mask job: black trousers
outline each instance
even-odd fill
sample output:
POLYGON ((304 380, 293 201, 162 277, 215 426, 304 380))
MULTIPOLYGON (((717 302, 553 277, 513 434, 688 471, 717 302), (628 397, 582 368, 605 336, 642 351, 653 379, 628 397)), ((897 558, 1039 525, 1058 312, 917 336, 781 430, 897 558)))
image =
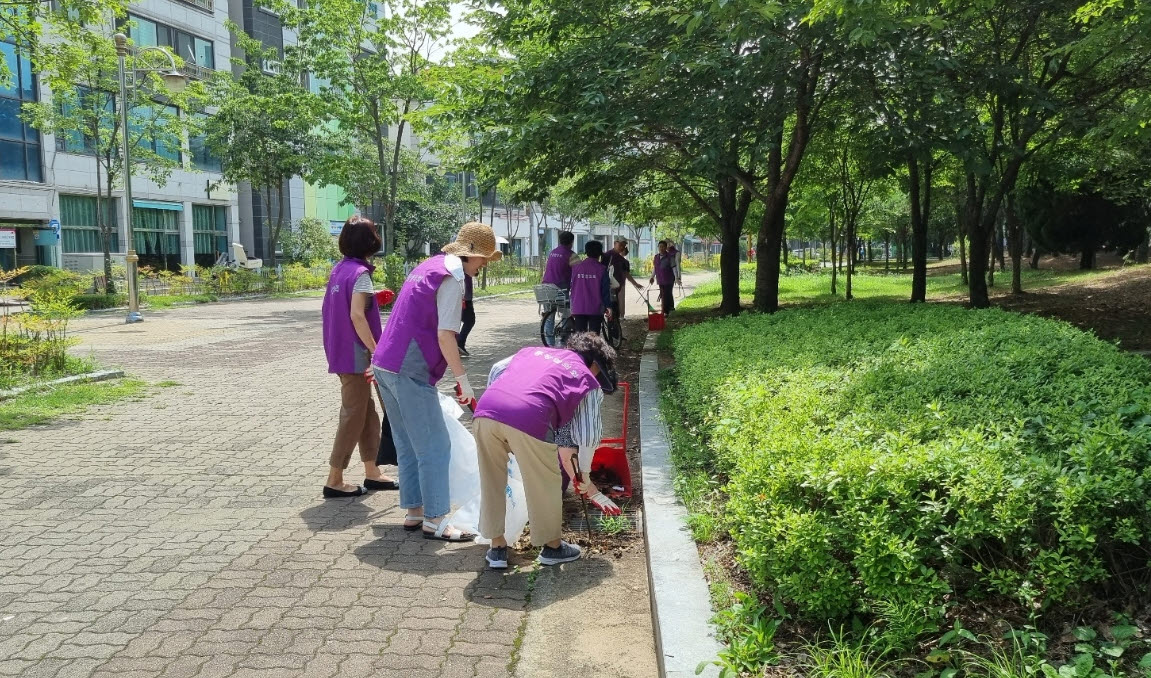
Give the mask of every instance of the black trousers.
POLYGON ((600 333, 603 319, 602 315, 572 315, 574 330, 578 332, 592 332, 598 334, 600 333))
POLYGON ((458 334, 457 341, 458 345, 462 347, 466 346, 467 337, 474 326, 476 321, 476 317, 472 300, 465 300, 462 312, 462 328, 458 334))
POLYGON ((662 307, 662 312, 666 315, 670 313, 674 308, 674 284, 670 284, 666 285, 659 285, 662 307))

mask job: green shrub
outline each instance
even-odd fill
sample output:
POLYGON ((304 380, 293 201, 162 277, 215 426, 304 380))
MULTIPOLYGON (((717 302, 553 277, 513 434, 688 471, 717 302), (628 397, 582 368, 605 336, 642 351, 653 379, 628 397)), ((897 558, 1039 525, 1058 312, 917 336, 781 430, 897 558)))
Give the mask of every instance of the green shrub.
POLYGON ((929 629, 954 596, 1010 598, 1034 613, 1081 603, 1113 575, 1111 595, 1146 595, 1147 591, 1119 591, 1117 582, 1146 582, 1151 537, 1151 364, 1060 322, 994 310, 973 312, 950 306, 858 303, 793 310, 771 316, 747 315, 684 328, 673 338, 678 374, 674 395, 710 465, 709 472, 726 479, 722 517, 754 586, 792 603, 802 616, 813 619, 844 618, 856 612, 897 614, 929 629))
POLYGON ((121 294, 85 293, 76 295, 73 299, 73 303, 80 308, 88 310, 93 310, 113 308, 127 305, 127 294, 121 294))

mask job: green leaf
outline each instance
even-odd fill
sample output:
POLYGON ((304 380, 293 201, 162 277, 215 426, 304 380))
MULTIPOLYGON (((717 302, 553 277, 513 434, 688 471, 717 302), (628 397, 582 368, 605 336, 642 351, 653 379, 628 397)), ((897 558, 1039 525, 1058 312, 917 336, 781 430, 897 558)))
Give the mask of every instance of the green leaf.
POLYGON ((1127 640, 1133 638, 1138 632, 1138 628, 1132 625, 1123 624, 1125 625, 1117 625, 1110 628, 1110 632, 1113 638, 1118 641, 1127 640))
POLYGON ((1148 652, 1141 658, 1138 664, 1138 667, 1143 668, 1151 668, 1151 652, 1148 652))
POLYGON ((1117 658, 1122 656, 1124 652, 1124 648, 1114 643, 1106 643, 1101 648, 1101 652, 1105 655, 1117 658))
POLYGON ((1075 638, 1081 641, 1092 641, 1098 636, 1095 630, 1089 627, 1078 627, 1072 632, 1075 638))

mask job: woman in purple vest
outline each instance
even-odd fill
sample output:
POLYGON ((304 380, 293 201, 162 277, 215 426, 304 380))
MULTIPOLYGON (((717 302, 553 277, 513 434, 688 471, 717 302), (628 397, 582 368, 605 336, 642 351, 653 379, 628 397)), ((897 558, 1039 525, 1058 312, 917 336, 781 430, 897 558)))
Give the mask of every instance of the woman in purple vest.
POLYGON ((547 566, 577 560, 581 554, 579 547, 561 540, 562 506, 562 486, 555 439, 557 431, 569 428, 574 443, 579 447, 581 460, 586 456, 589 470, 591 454, 599 444, 602 431, 600 412, 604 390, 612 392, 615 353, 598 334, 582 333, 574 335, 563 348, 527 347, 492 367, 488 384, 474 412, 473 433, 477 443, 481 488, 480 533, 492 541, 485 558, 492 569, 507 569, 507 542, 504 536, 508 455, 515 454, 523 482, 533 545, 541 547, 539 562, 547 566))
POLYGON ((380 249, 381 241, 373 221, 354 215, 346 221, 337 242, 344 258, 332 268, 322 307, 324 346, 330 372, 338 375, 341 382, 341 404, 340 417, 330 458, 330 472, 322 493, 325 498, 359 496, 368 489, 397 490, 396 481, 382 476, 376 461, 382 427, 371 394, 371 357, 381 333, 381 317, 371 278, 374 267, 367 260, 380 249), (365 471, 365 486, 344 484, 343 472, 349 465, 352 453, 357 445, 365 471))
POLYGON ((410 531, 423 530, 424 538, 451 541, 470 541, 476 536, 451 527, 445 517, 450 511, 448 471, 451 447, 435 387, 449 366, 455 376, 460 403, 470 402, 475 396, 461 361, 456 337, 461 325, 465 276, 474 276, 489 262, 501 259, 492 227, 473 221, 464 225, 454 241, 415 268, 408 276, 396 300, 373 357, 374 374, 392 426, 392 433, 397 453, 400 482, 400 506, 408 510, 404 528, 410 531))
POLYGON ((605 309, 610 316, 611 296, 610 283, 606 266, 600 261, 603 254, 603 244, 594 240, 586 243, 584 260, 572 267, 572 272, 570 296, 574 328, 576 332, 590 332, 599 334, 605 309))
POLYGON ((558 236, 559 245, 549 253, 545 270, 541 283, 546 284, 553 284, 562 289, 568 289, 570 285, 572 265, 579 257, 573 253, 572 247, 575 237, 573 233, 568 231, 561 231, 558 236))

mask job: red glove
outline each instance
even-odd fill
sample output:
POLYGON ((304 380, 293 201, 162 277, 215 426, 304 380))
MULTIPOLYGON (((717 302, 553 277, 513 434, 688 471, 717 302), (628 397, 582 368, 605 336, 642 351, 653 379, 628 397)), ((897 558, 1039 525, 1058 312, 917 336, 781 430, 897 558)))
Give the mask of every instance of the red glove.
POLYGON ((387 306, 393 302, 395 298, 395 293, 389 289, 385 288, 376 292, 375 295, 378 305, 381 307, 387 306))

